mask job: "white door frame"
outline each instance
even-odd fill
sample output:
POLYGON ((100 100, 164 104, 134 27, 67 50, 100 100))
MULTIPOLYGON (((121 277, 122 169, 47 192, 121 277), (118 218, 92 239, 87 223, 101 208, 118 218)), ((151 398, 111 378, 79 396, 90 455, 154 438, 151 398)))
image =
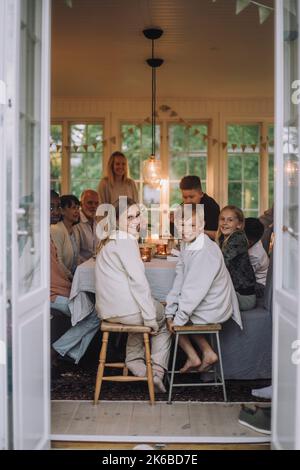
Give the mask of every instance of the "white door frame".
MULTIPOLYGON (((0 349, 0 450, 4 449, 8 447, 8 433, 7 410, 7 375, 6 352, 6 313, 7 299, 6 276, 6 225, 2 222, 0 230, 0 257, 1 261, 0 266, 0 349)), ((5 110, 7 103, 6 98, 5 55, 6 46, 5 15, 5 3, 0 1, 0 175, 2 175, 0 189, 0 221, 6 221, 6 178, 2 176, 6 174, 6 161, 4 157, 4 128, 5 110)))
MULTIPOLYGON (((286 178, 285 171, 283 133, 286 125, 284 113, 289 104, 287 100, 291 99, 293 91, 290 83, 286 84, 284 54, 284 8, 285 0, 276 0, 276 26, 275 30, 276 44, 275 50, 276 102, 275 123, 276 121, 275 156, 276 180, 274 209, 275 215, 274 274, 273 341, 273 389, 272 412, 272 444, 274 449, 300 449, 300 363, 296 364, 293 360, 295 340, 300 339, 300 257, 298 256, 297 270, 298 274, 298 286, 294 292, 284 288, 284 280, 283 264, 284 254, 283 247, 286 242, 286 235, 283 231, 284 220, 283 213, 284 197, 284 185, 286 178), (285 92, 289 86, 289 94, 285 92)), ((297 178, 298 190, 298 224, 299 226, 300 189, 299 173, 297 178)), ((300 53, 298 48, 298 63, 297 78, 300 79, 300 53)), ((300 8, 298 14, 298 22, 300 18, 300 8)), ((298 140, 300 135, 298 122, 298 140)), ((290 107, 295 106, 290 100, 290 107)), ((297 241, 299 254, 299 239, 297 241)), ((298 103, 298 117, 300 112, 298 103)))
MULTIPOLYGON (((0 0, 7 7, 5 20, 7 25, 7 54, 5 60, 7 71, 7 97, 8 103, 5 127, 5 156, 8 172, 8 187, 11 187, 11 197, 5 200, 11 214, 11 240, 7 236, 7 244, 11 244, 11 276, 7 287, 11 292, 12 317, 11 336, 8 340, 12 341, 12 408, 9 412, 9 419, 12 424, 10 431, 11 441, 9 445, 15 449, 45 449, 50 447, 50 367, 49 350, 50 338, 49 291, 50 280, 49 271, 49 132, 50 113, 50 0, 37 1, 37 9, 42 5, 41 21, 36 22, 41 28, 41 74, 40 79, 41 89, 38 93, 39 99, 34 105, 38 106, 41 128, 37 164, 40 168, 40 177, 37 182, 40 188, 41 199, 40 206, 41 236, 37 237, 40 241, 40 278, 38 286, 21 295, 19 288, 19 266, 20 260, 18 238, 18 213, 20 201, 19 194, 19 174, 22 179, 19 150, 21 97, 20 91, 27 69, 21 70, 21 5, 24 6, 23 0, 0 0), (38 345, 29 341, 32 336, 39 339, 38 345), (30 334, 34 331, 36 336, 30 334), (37 414, 37 409, 42 410, 37 414)), ((23 94, 26 98, 27 88, 23 94)), ((6 268, 10 272, 10 265, 6 268)), ((2 174, 1 179, 7 176, 2 174)), ((35 64, 34 71, 38 68, 35 64)))

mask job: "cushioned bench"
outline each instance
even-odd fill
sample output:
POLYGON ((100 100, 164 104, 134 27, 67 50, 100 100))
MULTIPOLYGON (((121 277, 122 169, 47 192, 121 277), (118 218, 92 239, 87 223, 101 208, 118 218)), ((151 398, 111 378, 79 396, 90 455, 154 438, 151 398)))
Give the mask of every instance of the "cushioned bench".
POLYGON ((224 324, 220 336, 225 379, 232 379, 246 380, 257 379, 267 379, 271 378, 272 372, 272 305, 273 261, 271 256, 264 297, 263 299, 258 299, 258 303, 256 308, 252 310, 241 312, 244 330, 241 330, 233 320, 230 320, 224 324))

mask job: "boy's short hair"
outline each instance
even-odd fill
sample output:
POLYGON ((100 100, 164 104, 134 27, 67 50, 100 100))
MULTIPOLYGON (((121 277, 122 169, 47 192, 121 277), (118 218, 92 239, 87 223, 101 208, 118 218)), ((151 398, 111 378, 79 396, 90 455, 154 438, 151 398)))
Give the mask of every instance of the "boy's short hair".
POLYGON ((244 229, 247 237, 249 241, 256 243, 261 239, 264 232, 264 226, 260 220, 256 218, 246 218, 245 221, 245 227, 244 229))
POLYGON ((180 182, 180 189, 183 190, 195 190, 202 191, 202 187, 200 178, 197 176, 193 175, 189 175, 184 177, 183 177, 180 182))

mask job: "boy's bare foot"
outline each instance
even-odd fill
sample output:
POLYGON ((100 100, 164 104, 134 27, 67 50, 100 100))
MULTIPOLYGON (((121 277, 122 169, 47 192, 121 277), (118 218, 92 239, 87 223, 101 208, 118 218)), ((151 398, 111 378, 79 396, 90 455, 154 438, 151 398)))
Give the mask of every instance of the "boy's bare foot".
POLYGON ((200 358, 199 358, 193 360, 189 359, 188 358, 184 366, 180 369, 180 373, 185 373, 191 370, 195 369, 199 369, 201 365, 201 361, 200 358))
POLYGON ((213 353, 209 353, 203 356, 201 365, 198 369, 199 372, 205 372, 209 370, 213 365, 214 364, 218 361, 218 357, 216 353, 212 352, 213 353))

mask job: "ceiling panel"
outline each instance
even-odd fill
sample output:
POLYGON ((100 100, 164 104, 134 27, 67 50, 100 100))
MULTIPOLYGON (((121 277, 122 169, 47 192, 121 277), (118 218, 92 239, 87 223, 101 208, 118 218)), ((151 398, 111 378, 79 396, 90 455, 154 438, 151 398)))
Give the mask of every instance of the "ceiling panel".
MULTIPOLYGON (((273 96, 274 54, 274 14, 263 25, 259 24, 257 9, 253 4, 239 15, 235 15, 235 0, 218 0, 214 3, 210 0, 73 0, 73 8, 68 8, 62 0, 53 0, 52 21, 52 96, 75 97, 123 98, 149 98, 151 91, 150 84, 151 72, 144 60, 151 55, 151 42, 144 38, 142 31, 145 27, 158 26, 164 29, 165 33, 156 43, 157 56, 164 58, 165 63, 158 72, 158 97, 179 98, 273 96)), ((272 5, 272 0, 262 0, 266 4, 272 5)))

